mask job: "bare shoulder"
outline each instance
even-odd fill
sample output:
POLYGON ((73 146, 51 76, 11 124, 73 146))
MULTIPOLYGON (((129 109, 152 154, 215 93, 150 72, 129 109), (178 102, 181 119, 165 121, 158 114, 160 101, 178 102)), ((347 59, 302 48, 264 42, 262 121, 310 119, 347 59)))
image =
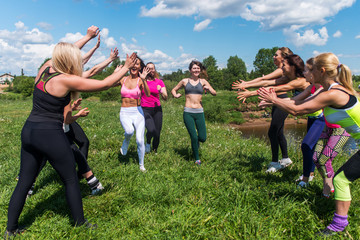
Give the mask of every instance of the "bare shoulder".
POLYGON ((200 79, 201 84, 203 85, 208 84, 208 81, 205 79, 200 79))

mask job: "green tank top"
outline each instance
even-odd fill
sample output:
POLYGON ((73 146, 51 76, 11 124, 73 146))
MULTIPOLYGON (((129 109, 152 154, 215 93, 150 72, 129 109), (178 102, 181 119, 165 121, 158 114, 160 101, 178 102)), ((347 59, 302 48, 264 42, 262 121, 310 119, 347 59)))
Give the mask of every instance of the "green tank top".
MULTIPOLYGON (((360 106, 359 101, 356 97, 356 101, 353 105, 346 108, 345 109, 333 108, 329 106, 324 108, 324 114, 326 119, 329 123, 336 124, 340 125, 343 128, 348 132, 358 145, 360 145, 360 106)), ((329 87, 330 91, 331 87, 339 84, 333 84, 329 87)), ((354 96, 352 95, 348 94, 350 95, 348 96, 354 96)))

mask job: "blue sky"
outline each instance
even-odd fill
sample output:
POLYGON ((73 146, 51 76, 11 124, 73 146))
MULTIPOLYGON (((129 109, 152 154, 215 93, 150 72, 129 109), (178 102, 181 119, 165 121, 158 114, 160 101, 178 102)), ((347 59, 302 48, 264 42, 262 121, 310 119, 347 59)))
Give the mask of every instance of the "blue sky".
MULTIPOLYGON (((111 48, 118 47, 120 58, 124 59, 125 54, 134 51, 147 62, 152 60, 161 73, 169 73, 178 69, 186 69, 192 59, 202 60, 210 55, 214 56, 220 68, 226 67, 228 57, 236 55, 244 60, 249 71, 253 68, 252 63, 259 49, 286 46, 305 60, 321 52, 333 52, 338 56, 341 62, 349 66, 354 74, 360 74, 360 4, 354 0, 329 0, 319 1, 307 0, 303 1, 291 0, 150 0, 63 0, 59 1, 49 0, 15 0, 2 2, 0 18, 0 74, 10 72, 19 76, 23 68, 25 75, 35 75, 38 67, 46 57, 50 57, 55 44, 60 41, 74 42, 83 36, 90 25, 97 25, 101 30, 101 46, 85 67, 90 67, 108 58, 111 48)), ((94 39, 82 49, 86 51, 96 44, 94 39)))

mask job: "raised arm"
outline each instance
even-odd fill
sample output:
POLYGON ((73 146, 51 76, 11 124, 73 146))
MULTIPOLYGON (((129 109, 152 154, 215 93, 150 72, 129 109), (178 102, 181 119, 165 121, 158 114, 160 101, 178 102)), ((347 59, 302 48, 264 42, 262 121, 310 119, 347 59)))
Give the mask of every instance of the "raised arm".
POLYGON ((95 37, 99 34, 99 28, 95 26, 92 26, 87 29, 87 34, 82 38, 76 42, 74 44, 80 48, 80 49, 90 40, 95 37))
POLYGON ((95 46, 86 53, 83 57, 83 65, 85 65, 89 60, 92 56, 95 51, 99 48, 100 44, 100 33, 98 36, 98 40, 95 46))
POLYGON ((163 87, 159 85, 157 85, 157 89, 159 92, 163 100, 167 100, 168 96, 167 91, 165 86, 163 87))
POLYGON ((180 81, 171 91, 172 95, 176 98, 182 97, 181 96, 181 94, 176 92, 180 89, 180 88, 184 86, 184 79, 180 81))
POLYGON ((150 92, 146 79, 146 77, 148 74, 150 72, 148 67, 144 67, 142 72, 139 74, 142 81, 142 87, 144 91, 146 96, 149 97, 151 93, 150 92))
POLYGON ((216 92, 212 87, 207 80, 203 79, 202 80, 204 84, 203 85, 203 89, 208 91, 214 96, 216 96, 217 93, 216 92))
POLYGON ((241 89, 255 87, 259 87, 266 86, 263 84, 269 84, 268 81, 275 81, 275 79, 278 79, 282 77, 283 76, 283 72, 281 68, 279 68, 277 69, 271 73, 261 77, 248 81, 239 80, 233 83, 232 86, 233 89, 241 89))
POLYGON ((270 89, 260 88, 258 92, 262 100, 273 104, 279 107, 285 111, 293 115, 301 115, 314 112, 323 108, 330 105, 336 104, 336 98, 333 94, 322 90, 320 93, 313 97, 300 101, 291 100, 278 98, 274 90, 270 89))
POLYGON ((70 75, 65 75, 61 77, 61 79, 63 86, 71 91, 88 92, 105 90, 111 87, 123 77, 128 71, 132 67, 133 67, 136 61, 136 54, 134 53, 129 57, 128 55, 124 65, 121 69, 114 71, 114 73, 107 77, 103 80, 96 80, 70 75))
POLYGON ((94 66, 94 67, 87 71, 83 72, 83 74, 82 76, 86 78, 89 78, 95 75, 99 72, 103 70, 106 67, 112 62, 116 59, 118 58, 118 50, 116 47, 113 51, 111 48, 111 52, 109 58, 104 61, 101 63, 94 66))
POLYGON ((311 84, 308 82, 306 82, 305 78, 298 78, 296 79, 288 82, 288 83, 281 85, 279 85, 272 87, 275 91, 276 92, 285 92, 297 89, 301 89, 304 90, 311 84))

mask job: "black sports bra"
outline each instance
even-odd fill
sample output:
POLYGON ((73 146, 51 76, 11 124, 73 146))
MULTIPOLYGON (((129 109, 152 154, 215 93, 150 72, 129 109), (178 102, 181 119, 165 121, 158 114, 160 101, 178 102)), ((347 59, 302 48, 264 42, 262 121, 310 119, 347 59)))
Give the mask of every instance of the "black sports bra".
POLYGON ((342 107, 337 107, 337 108, 332 106, 330 107, 337 109, 346 109, 352 107, 355 103, 356 105, 357 100, 355 96, 348 93, 345 90, 337 88, 331 88, 334 90, 338 90, 343 92, 349 95, 349 99, 347 103, 342 107))

